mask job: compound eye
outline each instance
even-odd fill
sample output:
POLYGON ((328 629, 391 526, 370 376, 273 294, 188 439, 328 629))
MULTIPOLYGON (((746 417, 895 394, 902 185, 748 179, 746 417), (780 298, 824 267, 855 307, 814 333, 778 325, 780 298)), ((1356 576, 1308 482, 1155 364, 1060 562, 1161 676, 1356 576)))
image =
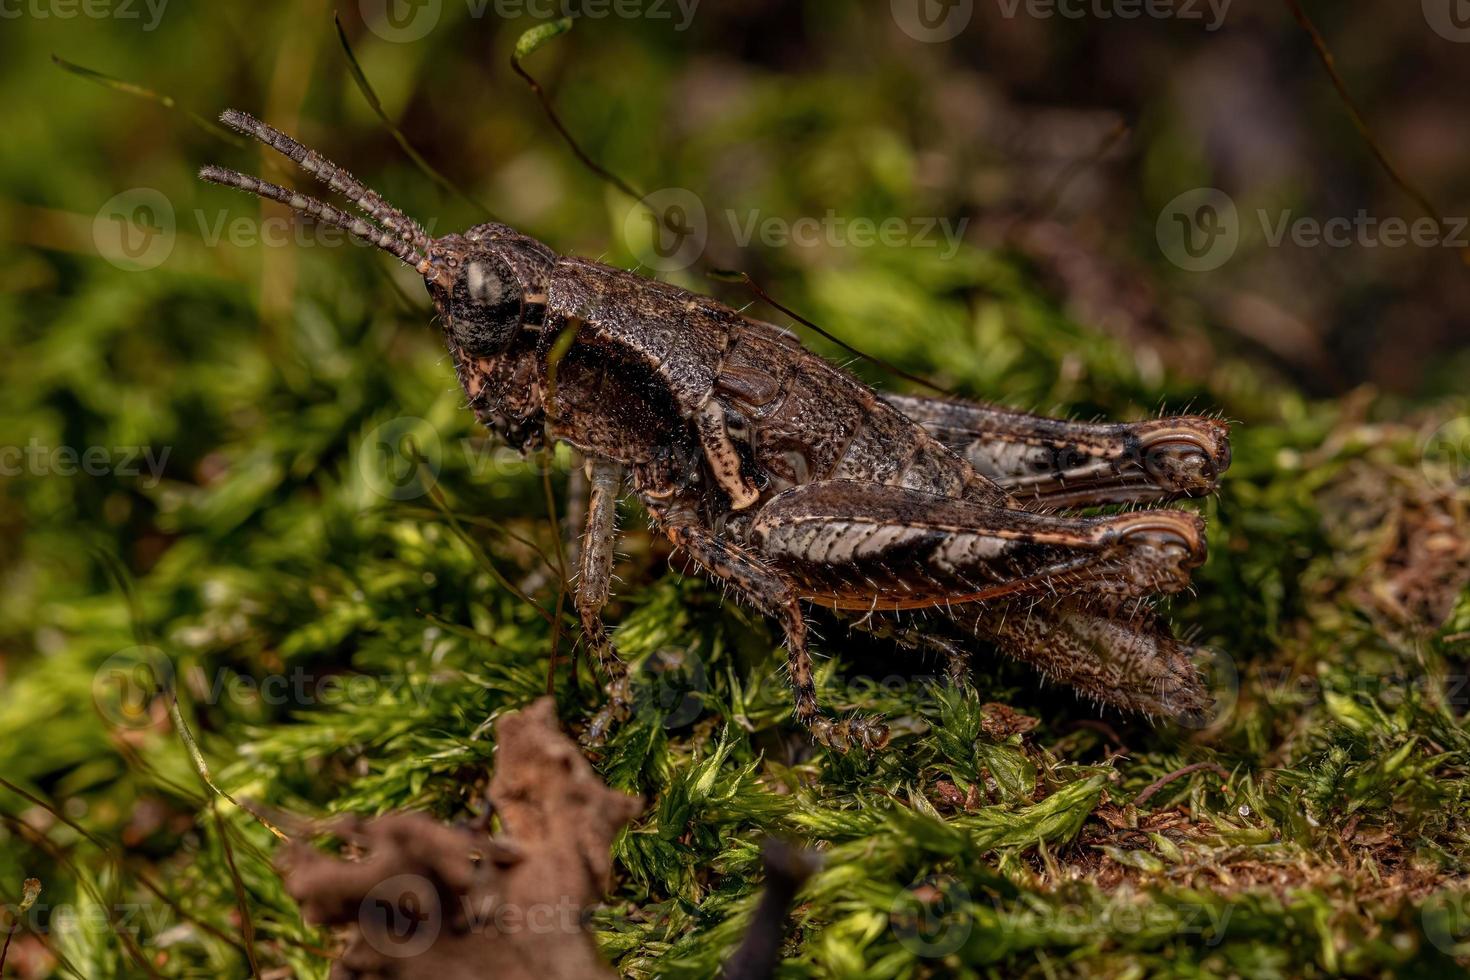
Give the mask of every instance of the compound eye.
POLYGON ((467 265, 465 276, 467 293, 470 300, 483 307, 493 308, 512 302, 519 303, 519 288, 509 277, 510 270, 502 263, 494 259, 488 257, 474 259, 467 265))
POLYGON ((488 356, 501 352, 510 343, 519 327, 522 315, 522 291, 519 281, 507 263, 491 254, 473 256, 465 265, 463 273, 455 284, 450 310, 450 329, 455 342, 471 356, 488 356))

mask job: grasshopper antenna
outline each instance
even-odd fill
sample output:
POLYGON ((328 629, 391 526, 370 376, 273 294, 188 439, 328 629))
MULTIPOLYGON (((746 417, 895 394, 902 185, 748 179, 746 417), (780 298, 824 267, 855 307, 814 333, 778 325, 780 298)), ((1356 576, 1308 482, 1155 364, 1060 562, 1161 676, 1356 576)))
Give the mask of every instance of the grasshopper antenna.
POLYGON ((219 117, 225 125, 266 145, 294 161, 310 174, 350 200, 367 215, 421 252, 427 252, 430 236, 418 223, 391 205, 342 167, 315 151, 309 149, 291 137, 239 110, 227 109, 219 117))
POLYGON ((413 244, 391 234, 361 218, 313 198, 243 173, 208 164, 200 170, 199 176, 206 181, 234 188, 279 202, 299 212, 336 227, 393 255, 423 274, 427 274, 430 267, 426 258, 417 251, 413 244))

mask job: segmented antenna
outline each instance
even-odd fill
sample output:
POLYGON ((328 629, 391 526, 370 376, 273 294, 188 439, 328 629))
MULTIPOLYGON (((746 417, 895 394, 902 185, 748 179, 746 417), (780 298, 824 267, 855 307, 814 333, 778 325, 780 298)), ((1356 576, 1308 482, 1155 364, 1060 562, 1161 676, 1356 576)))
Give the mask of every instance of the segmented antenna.
POLYGON ((206 181, 234 188, 279 202, 293 209, 345 231, 364 241, 392 254, 421 273, 429 267, 427 261, 411 244, 356 216, 313 198, 246 174, 209 164, 200 170, 199 176, 206 181))
POLYGON ((427 251, 430 237, 418 223, 386 202, 381 196, 358 180, 345 169, 317 152, 306 147, 291 137, 239 110, 228 109, 219 118, 226 125, 261 142, 292 160, 313 176, 349 199, 371 218, 421 251, 427 251))

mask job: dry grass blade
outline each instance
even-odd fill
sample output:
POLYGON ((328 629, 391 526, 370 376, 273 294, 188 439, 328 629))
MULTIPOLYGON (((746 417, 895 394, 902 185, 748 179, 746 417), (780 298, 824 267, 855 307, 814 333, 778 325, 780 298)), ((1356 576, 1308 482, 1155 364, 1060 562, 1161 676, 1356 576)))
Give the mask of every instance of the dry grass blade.
POLYGON ((350 73, 357 87, 372 110, 403 151, 418 168, 437 185, 474 206, 493 219, 495 214, 487 205, 455 184, 430 164, 412 144, 404 133, 388 116, 353 52, 339 16, 334 12, 334 22, 338 38, 345 55, 350 73))
POLYGON ((260 980, 261 973, 255 949, 255 928, 244 884, 236 864, 233 848, 229 840, 229 829, 221 816, 217 805, 211 800, 210 810, 220 837, 220 842, 229 872, 238 911, 240 915, 244 951, 249 964, 252 976, 260 980))
POLYGON ((50 60, 63 70, 112 90, 147 100, 169 109, 181 112, 193 123, 201 129, 234 145, 244 147, 249 145, 248 141, 231 132, 210 119, 180 106, 172 96, 157 92, 144 86, 118 79, 96 70, 70 62, 53 53, 50 60))
POLYGON ((207 763, 194 737, 191 729, 183 717, 177 697, 172 691, 167 696, 168 711, 176 729, 188 752, 190 758, 198 775, 208 789, 250 815, 278 839, 285 842, 290 840, 289 836, 251 806, 241 803, 215 783, 207 763))
POLYGON ((943 396, 956 397, 954 393, 919 376, 906 371, 887 361, 861 351, 775 299, 746 273, 728 270, 713 270, 709 275, 718 281, 737 282, 744 285, 764 302, 855 356, 871 363, 883 370, 943 396))
MULTIPOLYGON (((1306 32, 1337 93, 1349 113, 1355 127, 1377 161, 1393 182, 1419 206, 1425 213, 1439 224, 1441 233, 1445 231, 1446 221, 1425 193, 1407 180, 1390 159, 1368 124, 1362 112, 1348 90, 1346 83, 1337 69, 1335 59, 1325 39, 1298 0, 1284 0, 1300 27, 1306 32)), ((1470 266, 1470 249, 1461 249, 1461 260, 1470 266)))

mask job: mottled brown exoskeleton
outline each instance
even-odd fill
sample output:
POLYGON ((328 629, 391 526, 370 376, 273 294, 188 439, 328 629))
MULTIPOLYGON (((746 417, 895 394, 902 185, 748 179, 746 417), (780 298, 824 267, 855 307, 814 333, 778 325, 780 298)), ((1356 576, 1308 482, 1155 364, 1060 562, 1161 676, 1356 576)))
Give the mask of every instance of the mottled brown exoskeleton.
POLYGON ((838 749, 886 744, 887 729, 878 719, 826 717, 816 701, 804 606, 825 606, 852 624, 951 656, 952 671, 977 636, 1102 703, 1176 718, 1204 711, 1211 704, 1189 655, 1151 611, 1147 597, 1181 591, 1205 556, 1202 521, 1192 514, 1166 508, 1092 517, 1057 511, 1099 504, 1156 501, 1208 493, 1229 462, 1228 429, 1212 418, 1184 417, 1115 425, 1081 424, 959 402, 880 395, 771 325, 755 321, 708 297, 595 262, 560 256, 538 241, 495 223, 436 238, 326 158, 243 113, 230 111, 222 121, 284 154, 362 209, 365 219, 256 178, 211 166, 202 177, 269 198, 362 237, 423 275, 470 407, 485 425, 522 450, 564 441, 587 458, 592 487, 575 597, 587 642, 611 682, 609 706, 592 726, 595 738, 627 707, 627 679, 600 616, 609 591, 616 500, 628 486, 675 548, 783 627, 797 717, 823 742, 838 749))

